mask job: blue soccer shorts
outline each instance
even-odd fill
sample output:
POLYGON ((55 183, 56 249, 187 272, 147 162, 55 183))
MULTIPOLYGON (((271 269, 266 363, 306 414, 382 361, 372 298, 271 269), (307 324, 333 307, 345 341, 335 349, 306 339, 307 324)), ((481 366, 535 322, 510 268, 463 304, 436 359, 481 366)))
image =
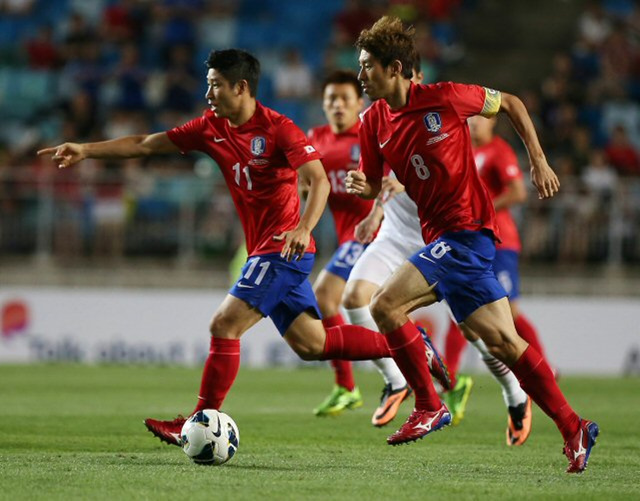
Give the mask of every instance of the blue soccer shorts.
POLYGON ((277 253, 250 257, 242 269, 240 277, 228 293, 258 309, 265 316, 269 316, 282 336, 301 313, 311 310, 317 317, 321 318, 319 307, 308 278, 314 263, 314 254, 306 253, 301 260, 288 262, 277 253))
POLYGON ((327 264, 324 269, 329 272, 340 277, 346 281, 347 281, 352 270, 358 259, 363 253, 367 246, 356 241, 347 241, 338 247, 332 256, 331 260, 327 264))
POLYGON ((497 279, 493 270, 492 264, 495 254, 495 244, 491 234, 475 231, 459 231, 446 233, 410 257, 409 261, 416 266, 430 285, 435 285, 434 290, 439 301, 446 300, 457 322, 462 322, 479 307, 488 304, 506 296, 506 292, 497 279))
POLYGON ((518 298, 520 294, 519 287, 520 280, 519 273, 519 253, 513 250, 507 250, 497 249, 493 264, 494 271, 498 280, 505 290, 510 300, 514 300, 518 298))

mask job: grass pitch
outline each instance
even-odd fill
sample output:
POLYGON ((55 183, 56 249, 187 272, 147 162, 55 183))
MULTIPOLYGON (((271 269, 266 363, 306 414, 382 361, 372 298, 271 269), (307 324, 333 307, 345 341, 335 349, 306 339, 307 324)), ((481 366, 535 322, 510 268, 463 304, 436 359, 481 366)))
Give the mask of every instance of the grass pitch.
POLYGON ((241 438, 239 452, 230 463, 219 468, 193 465, 178 447, 164 445, 147 432, 141 421, 146 417, 167 418, 192 410, 200 379, 200 370, 170 367, 149 367, 42 365, 34 366, 0 366, 0 499, 275 499, 365 499, 369 501, 384 499, 636 499, 640 498, 640 379, 563 378, 561 386, 578 412, 598 422, 602 431, 585 474, 576 477, 563 473, 568 461, 561 454, 562 440, 551 421, 535 408, 532 436, 522 448, 508 448, 505 444, 506 412, 497 386, 488 376, 476 377, 464 422, 411 445, 391 448, 384 441, 408 415, 410 404, 404 403, 399 418, 383 430, 370 426, 371 413, 377 404, 381 383, 377 373, 356 371, 356 377, 365 399, 365 407, 334 418, 315 418, 310 410, 329 392, 333 380, 330 371, 317 368, 255 371, 242 369, 223 409, 237 421, 241 438))

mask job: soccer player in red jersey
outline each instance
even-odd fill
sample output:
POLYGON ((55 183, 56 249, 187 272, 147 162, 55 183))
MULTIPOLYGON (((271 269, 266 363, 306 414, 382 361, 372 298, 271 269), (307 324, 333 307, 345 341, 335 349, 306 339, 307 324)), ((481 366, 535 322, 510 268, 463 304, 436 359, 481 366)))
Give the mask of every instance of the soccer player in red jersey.
MULTIPOLYGON (((331 187, 328 199, 328 205, 334 220, 339 246, 329 262, 320 273, 314 285, 314 290, 322 316, 323 326, 328 327, 345 324, 340 309, 343 293, 351 270, 366 246, 356 241, 354 235, 354 228, 371 210, 373 202, 347 194, 344 182, 348 171, 357 168, 360 155, 358 132, 360 126, 359 115, 363 108, 362 89, 356 74, 348 70, 337 70, 327 76, 322 84, 323 108, 328 124, 312 128, 308 134, 309 140, 322 157, 322 163, 329 179, 331 187)), ((317 416, 336 415, 347 409, 354 409, 362 406, 362 398, 354 380, 351 362, 344 360, 331 360, 335 375, 335 385, 333 391, 314 411, 317 416)))
POLYGON ((551 369, 540 353, 517 335, 506 294, 493 272, 492 265, 498 233, 492 201, 475 168, 467 118, 475 115, 492 116, 505 111, 526 146, 531 163, 532 180, 541 198, 551 198, 559 188, 558 179, 546 160, 531 120, 522 102, 515 96, 476 85, 449 83, 418 85, 411 83, 411 62, 415 59, 414 29, 405 30, 399 18, 383 17, 369 29, 362 31, 356 43, 359 49, 360 77, 365 92, 375 102, 363 113, 360 133, 361 155, 360 170, 349 172, 346 183, 348 191, 366 198, 374 198, 380 190, 384 162, 388 163, 417 206, 426 247, 411 257, 374 295, 371 311, 381 332, 385 334, 392 356, 415 392, 415 409, 401 428, 387 439, 393 445, 413 441, 450 423, 451 415, 438 396, 429 377, 419 333, 406 314, 418 307, 446 299, 462 329, 484 340, 490 353, 510 367, 527 393, 557 425, 565 441, 564 453, 569 460, 568 473, 583 472, 598 432, 598 424, 580 418, 573 410, 558 387, 551 369))
MULTIPOLYGON (((197 405, 194 412, 208 408, 219 409, 232 385, 239 369, 240 339, 243 333, 265 316, 270 317, 288 344, 303 360, 330 359, 365 360, 391 356, 384 336, 359 326, 344 325, 324 329, 308 277, 312 267, 315 247, 311 234, 325 206, 330 187, 319 156, 302 131, 287 118, 261 105, 255 98, 259 76, 259 62, 252 55, 236 49, 211 52, 207 62, 207 98, 210 108, 203 115, 169 131, 147 135, 127 136, 108 141, 82 144, 66 143, 39 151, 38 155, 50 155, 60 168, 66 168, 86 158, 115 159, 198 150, 209 154, 219 165, 239 215, 245 234, 249 257, 240 277, 213 316, 210 324, 211 340, 209 355, 205 363, 197 405), (298 175, 309 193, 303 215, 299 214, 298 175)), ((144 423, 152 433, 169 444, 180 445, 180 430, 186 419, 179 417, 170 421, 147 419, 144 423)))

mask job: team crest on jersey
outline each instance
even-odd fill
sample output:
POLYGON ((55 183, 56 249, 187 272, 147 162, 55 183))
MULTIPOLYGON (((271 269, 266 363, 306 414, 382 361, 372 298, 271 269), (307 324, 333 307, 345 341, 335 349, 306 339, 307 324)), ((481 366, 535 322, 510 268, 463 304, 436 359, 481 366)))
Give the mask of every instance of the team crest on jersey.
POLYGON ((251 152, 254 156, 258 156, 264 153, 266 149, 266 139, 261 136, 255 136, 251 141, 251 147, 250 145, 251 152))
POLYGON ((441 128, 442 124, 440 115, 436 112, 428 112, 423 118, 424 123, 428 131, 432 133, 437 133, 441 128))
POLYGON ((358 144, 354 144, 351 148, 350 157, 351 161, 355 163, 359 162, 360 156, 360 145, 358 144))

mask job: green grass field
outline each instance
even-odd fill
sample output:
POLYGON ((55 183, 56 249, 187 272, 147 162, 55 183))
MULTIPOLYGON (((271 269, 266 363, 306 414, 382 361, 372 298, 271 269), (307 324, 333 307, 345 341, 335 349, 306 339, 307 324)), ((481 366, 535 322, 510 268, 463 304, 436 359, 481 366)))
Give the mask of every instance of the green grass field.
POLYGON ((552 422, 536 408, 532 435, 525 446, 515 449, 504 445, 506 414, 497 385, 487 376, 477 377, 464 422, 411 445, 394 448, 387 446, 384 440, 409 413, 409 404, 401 408, 401 416, 386 429, 374 429, 369 422, 381 385, 377 373, 358 371, 356 376, 365 398, 365 406, 336 418, 315 418, 310 411, 325 395, 332 384, 330 371, 320 369, 241 371, 224 408, 236 420, 242 437, 238 454, 229 464, 219 467, 196 466, 178 448, 161 443, 145 430, 141 420, 146 417, 169 418, 192 409, 199 384, 200 370, 168 367, 148 367, 42 365, 34 366, 0 366, 0 499, 356 499, 376 500, 387 499, 636 499, 640 498, 640 379, 564 378, 560 383, 576 409, 600 424, 601 434, 585 475, 571 476, 563 473, 568 461, 561 455, 562 441, 552 422))

